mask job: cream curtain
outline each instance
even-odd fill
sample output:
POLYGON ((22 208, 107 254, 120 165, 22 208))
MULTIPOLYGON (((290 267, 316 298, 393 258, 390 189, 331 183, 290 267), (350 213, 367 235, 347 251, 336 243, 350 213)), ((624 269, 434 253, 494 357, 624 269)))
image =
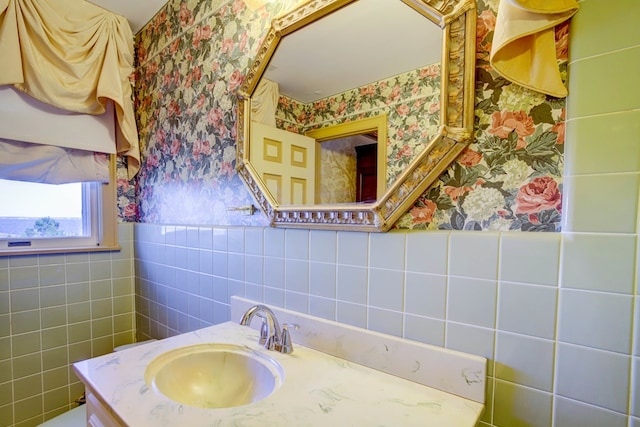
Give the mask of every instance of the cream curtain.
POLYGON ((79 150, 55 146, 0 139, 0 179, 45 183, 50 184, 62 184, 76 182, 96 182, 109 183, 109 166, 108 155, 84 150, 79 150))
POLYGON ((69 111, 88 114, 101 114, 105 112, 107 101, 113 100, 115 107, 117 125, 116 150, 127 157, 129 179, 136 174, 140 166, 139 145, 132 100, 132 91, 129 79, 133 69, 133 35, 126 19, 83 0, 0 0, 0 56, 2 63, 0 70, 0 85, 10 84, 21 91, 45 103, 69 111))
POLYGON ((497 72, 510 81, 539 92, 556 97, 567 97, 567 90, 562 81, 556 58, 554 27, 572 17, 578 10, 578 3, 574 0, 500 0, 490 58, 491 64, 497 72))
POLYGON ((262 78, 251 97, 251 120, 263 124, 274 127, 276 126, 276 113, 279 97, 279 88, 278 83, 262 78))

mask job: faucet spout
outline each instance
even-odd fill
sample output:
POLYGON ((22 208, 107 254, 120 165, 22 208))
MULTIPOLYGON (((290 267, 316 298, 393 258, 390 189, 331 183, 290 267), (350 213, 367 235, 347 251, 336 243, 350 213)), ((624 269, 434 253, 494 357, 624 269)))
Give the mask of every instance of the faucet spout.
POLYGON ((257 304, 248 309, 241 318, 240 325, 249 326, 255 316, 263 317, 267 324, 268 333, 264 345, 268 350, 277 350, 281 347, 282 331, 278 320, 272 310, 261 304, 257 304))

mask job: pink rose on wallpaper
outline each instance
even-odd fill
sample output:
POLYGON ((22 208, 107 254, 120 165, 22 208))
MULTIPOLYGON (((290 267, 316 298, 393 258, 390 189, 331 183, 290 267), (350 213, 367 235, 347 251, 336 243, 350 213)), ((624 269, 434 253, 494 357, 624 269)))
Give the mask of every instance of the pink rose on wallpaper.
POLYGON ((211 29, 209 25, 203 26, 205 27, 197 26, 194 31, 192 43, 194 47, 198 48, 200 44, 201 41, 204 40, 209 39, 211 36, 211 29))
POLYGON ((229 79, 228 86, 229 93, 230 92, 235 93, 238 87, 242 84, 244 79, 242 73, 237 69, 235 70, 234 70, 229 79))
POLYGON ((376 89, 375 85, 371 84, 366 86, 365 86, 360 89, 360 95, 364 97, 365 96, 371 96, 375 95, 376 91, 376 89))
POLYGON ((152 168, 157 168, 159 165, 159 157, 157 153, 155 152, 153 153, 147 157, 147 166, 151 167, 152 168))
POLYGON ((437 207, 433 201, 427 199, 423 201, 425 205, 424 207, 415 207, 410 210, 410 213, 412 217, 412 221, 414 224, 423 223, 428 223, 432 222, 434 213, 437 207))
POLYGON ((452 201, 457 202, 458 198, 462 196, 473 189, 473 187, 469 186, 458 187, 450 186, 444 186, 443 191, 450 197, 452 201))
POLYGON ((405 116, 409 114, 410 110, 408 105, 403 103, 403 104, 397 107, 396 109, 397 113, 401 116, 405 116))
POLYGON ((129 203, 129 204, 125 206, 122 212, 124 217, 131 219, 136 217, 137 210, 136 208, 136 204, 134 203, 129 203))
POLYGON ((147 53, 147 49, 143 46, 139 45, 136 50, 137 56, 137 63, 143 63, 146 61, 148 52, 147 53))
POLYGON ((172 141, 170 153, 172 156, 176 156, 180 151, 181 147, 181 142, 177 139, 175 139, 172 141))
POLYGON ((535 178, 529 183, 521 187, 518 192, 516 199, 517 206, 516 210, 516 214, 530 214, 539 212, 543 210, 552 209, 556 209, 560 210, 561 206, 561 194, 558 188, 557 182, 551 177, 546 176, 535 178))
POLYGON ((208 123, 214 126, 218 126, 218 124, 222 121, 223 113, 221 109, 217 108, 212 108, 207 114, 207 119, 208 123))
POLYGON ((184 27, 192 24, 193 20, 191 11, 190 11, 186 2, 182 2, 180 6, 179 17, 181 26, 184 27))
POLYGON ((440 66, 436 64, 422 68, 419 72, 419 75, 420 79, 427 77, 435 78, 440 76, 440 66))
POLYGON ((122 192, 126 193, 130 188, 130 184, 128 180, 127 179, 119 178, 117 181, 117 186, 122 192))
POLYGON ((203 141, 197 138, 193 145, 192 153, 194 157, 198 157, 201 155, 207 155, 207 156, 211 154, 211 147, 209 141, 203 141))
POLYGON ((534 120, 521 110, 517 112, 503 111, 496 111, 491 116, 491 125, 487 132, 501 138, 507 138, 511 132, 515 130, 518 136, 518 142, 516 148, 519 149, 524 148, 527 144, 523 137, 531 135, 535 132, 534 120))
POLYGON ((231 162, 222 162, 221 164, 220 171, 221 175, 226 175, 229 179, 233 176, 235 172, 231 162))
POLYGON ((246 51, 248 40, 249 37, 247 32, 244 32, 240 37, 238 44, 238 48, 240 51, 241 52, 246 53, 246 51))
POLYGON ((404 157, 410 156, 412 154, 412 150, 410 146, 406 145, 404 145, 398 152, 396 156, 396 159, 400 159, 404 157))
POLYGON ((221 52, 224 53, 228 53, 232 51, 234 47, 234 42, 232 38, 227 38, 222 41, 221 52))
POLYGON ((174 100, 171 100, 168 106, 168 111, 169 115, 173 116, 173 115, 177 116, 180 115, 181 111, 180 105, 174 100))
POLYGON ((429 107, 428 112, 431 114, 433 114, 439 111, 440 109, 440 104, 438 103, 432 103, 429 107))
POLYGON ((158 71, 159 67, 156 61, 152 61, 152 62, 146 65, 145 73, 145 77, 147 80, 151 80, 155 75, 158 71))
POLYGON ((564 144, 565 138, 565 110, 563 107, 562 112, 559 120, 551 129, 551 131, 557 133, 557 144, 564 144))
POLYGON ((464 150, 456 160, 461 165, 469 167, 477 165, 482 159, 482 155, 478 152, 470 149, 466 147, 464 150))
POLYGON ((484 53, 489 54, 491 49, 491 39, 485 40, 487 38, 488 34, 494 31, 496 22, 496 17, 491 10, 487 9, 482 12, 478 17, 476 27, 476 49, 478 53, 484 53))

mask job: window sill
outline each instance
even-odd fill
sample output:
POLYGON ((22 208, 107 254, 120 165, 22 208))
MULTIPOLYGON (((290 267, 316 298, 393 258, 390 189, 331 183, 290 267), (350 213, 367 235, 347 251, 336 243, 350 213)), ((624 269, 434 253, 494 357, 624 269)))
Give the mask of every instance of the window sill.
POLYGON ((0 257, 29 255, 50 254, 79 253, 86 252, 96 252, 119 251, 122 249, 118 244, 114 246, 103 246, 81 247, 50 248, 38 248, 12 249, 8 250, 4 249, 0 250, 0 257))

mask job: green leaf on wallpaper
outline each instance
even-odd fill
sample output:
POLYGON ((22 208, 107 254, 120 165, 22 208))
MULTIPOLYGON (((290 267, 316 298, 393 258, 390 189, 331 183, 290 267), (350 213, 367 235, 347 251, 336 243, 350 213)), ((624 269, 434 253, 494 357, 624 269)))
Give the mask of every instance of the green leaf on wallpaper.
POLYGON ((525 150, 527 155, 537 157, 548 156, 552 156, 556 154, 555 147, 557 140, 557 133, 546 131, 536 136, 525 146, 525 150))
POLYGON ((479 172, 473 168, 469 168, 461 166, 456 163, 450 168, 453 170, 453 176, 449 175, 443 179, 444 184, 449 186, 458 187, 470 186, 474 185, 477 181, 479 177, 479 172))
POLYGON ((535 124, 546 123, 555 124, 552 114, 552 109, 550 104, 546 103, 543 103, 531 109, 529 116, 533 119, 535 124))

